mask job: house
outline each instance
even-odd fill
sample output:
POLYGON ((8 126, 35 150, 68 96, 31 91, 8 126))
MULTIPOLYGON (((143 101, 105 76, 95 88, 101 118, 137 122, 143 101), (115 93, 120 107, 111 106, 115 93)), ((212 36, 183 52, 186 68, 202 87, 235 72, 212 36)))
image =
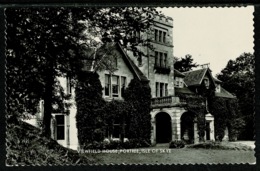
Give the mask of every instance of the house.
MULTIPOLYGON (((152 39, 153 50, 146 47, 139 47, 145 56, 135 54, 129 49, 124 48, 118 43, 110 43, 106 45, 108 49, 113 49, 113 53, 107 52, 114 57, 113 64, 116 67, 112 73, 106 70, 98 71, 99 76, 103 89, 103 96, 105 100, 109 101, 113 99, 121 99, 125 89, 133 78, 137 78, 141 81, 149 83, 152 97, 151 102, 151 122, 152 126, 151 133, 151 144, 162 143, 167 143, 173 140, 179 140, 183 139, 198 142, 197 125, 196 120, 186 122, 186 118, 193 114, 184 108, 185 101, 179 98, 179 94, 196 94, 197 88, 202 84, 208 86, 212 85, 216 88, 215 95, 228 98, 233 98, 235 97, 220 86, 221 81, 213 77, 209 68, 204 68, 192 71, 182 73, 174 69, 173 52, 173 19, 159 14, 155 19, 154 31, 152 34, 146 33, 139 34, 144 37, 152 39), (189 123, 188 127, 181 126, 185 123, 189 123)), ((52 126, 51 125, 52 134, 52 138, 62 145, 69 148, 76 149, 79 147, 77 135, 76 120, 75 118, 77 109, 74 99, 75 94, 68 78, 59 78, 60 82, 63 86, 66 93, 71 95, 71 107, 64 113, 53 113, 52 126)), ((214 117, 209 113, 205 115, 206 131, 205 140, 214 140, 214 117)), ((108 136, 117 140, 120 136, 117 131, 108 136)), ((44 101, 41 101, 39 113, 42 114, 44 101)), ((88 52, 90 58, 98 49, 88 52)), ((92 65, 86 65, 84 69, 91 70, 92 65)), ((36 120, 33 124, 37 126, 36 120)))

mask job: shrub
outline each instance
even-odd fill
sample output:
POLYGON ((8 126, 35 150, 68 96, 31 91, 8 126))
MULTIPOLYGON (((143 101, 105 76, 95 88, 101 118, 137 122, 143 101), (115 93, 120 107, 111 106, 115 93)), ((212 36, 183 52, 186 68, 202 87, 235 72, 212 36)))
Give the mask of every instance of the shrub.
POLYGON ((76 120, 76 124, 78 131, 78 135, 79 143, 83 145, 91 143, 95 141, 102 141, 104 138, 104 116, 105 111, 104 110, 105 102, 102 96, 102 87, 99 79, 99 75, 97 73, 89 72, 83 72, 78 74, 77 85, 76 83, 75 94, 76 94, 75 98, 77 107, 76 120))
MULTIPOLYGON (((151 90, 148 83, 146 83, 142 82, 135 78, 136 79, 132 79, 128 87, 125 91, 125 93, 124 98, 129 107, 128 110, 128 116, 126 126, 126 131, 127 135, 126 136, 130 139, 137 139, 141 138, 145 141, 150 144, 151 130, 151 117, 150 113, 151 107, 151 90)), ((138 144, 145 145, 145 143, 139 142, 135 142, 138 144)))
POLYGON ((169 148, 184 148, 186 144, 185 141, 181 140, 174 140, 176 141, 171 141, 169 144, 169 148))

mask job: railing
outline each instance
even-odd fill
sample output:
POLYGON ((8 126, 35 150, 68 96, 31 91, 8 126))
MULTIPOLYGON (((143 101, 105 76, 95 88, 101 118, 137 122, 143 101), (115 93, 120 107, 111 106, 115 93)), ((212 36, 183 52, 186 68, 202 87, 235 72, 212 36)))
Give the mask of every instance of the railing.
POLYGON ((151 105, 153 106, 157 105, 155 106, 159 105, 160 106, 171 105, 175 105, 183 103, 185 103, 185 101, 181 99, 181 101, 179 97, 173 96, 166 96, 164 97, 160 97, 152 98, 151 101, 151 105))

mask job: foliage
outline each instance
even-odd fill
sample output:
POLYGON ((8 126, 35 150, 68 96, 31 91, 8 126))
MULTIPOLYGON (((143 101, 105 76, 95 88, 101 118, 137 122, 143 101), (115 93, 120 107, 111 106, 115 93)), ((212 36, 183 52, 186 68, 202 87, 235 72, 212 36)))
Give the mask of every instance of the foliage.
MULTIPOLYGON (((129 36, 130 32, 137 31, 143 31, 149 29, 153 22, 154 15, 157 14, 155 8, 134 8, 130 7, 92 8, 9 8, 6 10, 7 22, 7 95, 7 105, 8 118, 17 119, 26 111, 34 114, 39 100, 44 99, 44 132, 46 136, 50 136, 50 123, 53 101, 52 97, 55 92, 55 78, 58 76, 68 76, 72 78, 76 77, 76 73, 80 71, 82 67, 82 60, 85 57, 87 48, 94 48, 109 41, 122 42, 122 45, 129 46, 134 52, 139 50, 135 47, 139 45, 149 46, 149 40, 140 39, 133 41, 133 37, 129 36)), ((93 60, 99 60, 100 55, 97 58, 87 61, 92 63, 93 60)))
POLYGON ((221 72, 217 77, 222 81, 223 81, 222 86, 223 87, 227 90, 235 95, 236 95, 241 110, 242 116, 240 116, 241 120, 243 120, 247 123, 244 127, 244 131, 240 134, 240 138, 245 139, 253 139, 254 135, 254 110, 255 80, 254 65, 255 61, 254 58, 255 58, 253 54, 248 53, 244 53, 234 60, 230 60, 227 65, 221 72))
POLYGON ((179 97, 185 101, 186 101, 186 105, 184 107, 186 110, 195 114, 195 118, 197 118, 198 128, 198 133, 200 141, 202 141, 204 140, 205 130, 205 112, 206 114, 205 108, 206 110, 205 103, 205 98, 199 95, 192 95, 180 94, 179 97))
POLYGON ((83 154, 85 155, 80 154, 76 151, 63 147, 54 140, 41 136, 41 132, 39 129, 32 126, 24 122, 20 121, 19 123, 10 123, 7 130, 6 137, 6 147, 7 153, 6 164, 14 166, 15 165, 35 165, 33 166, 42 165, 49 165, 82 164, 92 164, 98 161, 93 155, 89 154, 83 154))
POLYGON ((254 150, 249 146, 237 143, 228 143, 212 141, 206 141, 208 142, 198 143, 200 144, 195 144, 187 146, 187 148, 204 149, 210 149, 227 150, 242 150, 249 151, 254 150))
POLYGON ((90 149, 108 150, 111 149, 129 149, 145 147, 149 147, 150 145, 150 143, 146 141, 141 138, 139 139, 132 139, 122 142, 124 141, 108 140, 110 141, 103 140, 105 141, 99 142, 95 141, 84 146, 83 149, 87 150, 90 149))
POLYGON ((186 144, 183 140, 174 140, 176 141, 171 141, 169 144, 169 148, 184 148, 186 144))
POLYGON ((89 72, 82 72, 78 74, 76 87, 75 90, 75 95, 76 93, 75 99, 77 108, 76 119, 76 124, 78 131, 78 135, 79 143, 82 145, 96 141, 102 141, 104 138, 104 116, 105 110, 104 112, 105 102, 102 96, 102 87, 97 73, 89 72))
MULTIPOLYGON (((126 133, 125 130, 126 119, 129 112, 128 105, 123 101, 113 100, 110 102, 106 102, 106 104, 105 109, 106 113, 104 121, 106 125, 106 131, 110 134, 113 132, 115 123, 120 124, 120 133, 119 131, 120 137, 120 141, 123 142, 126 133)), ((108 136, 110 136, 109 134, 108 136)))
POLYGON ((175 57, 175 61, 174 66, 175 69, 181 72, 184 72, 192 70, 192 68, 199 66, 195 63, 193 63, 193 59, 194 60, 191 55, 187 54, 183 59, 183 57, 179 58, 175 57))
POLYGON ((133 78, 135 79, 132 79, 127 88, 125 91, 125 95, 124 97, 125 101, 129 106, 129 112, 127 120, 128 121, 126 131, 127 129, 127 137, 130 139, 137 139, 141 137, 146 141, 150 143, 151 129, 151 118, 150 114, 151 96, 151 90, 148 84, 149 83, 140 82, 137 78, 133 78))

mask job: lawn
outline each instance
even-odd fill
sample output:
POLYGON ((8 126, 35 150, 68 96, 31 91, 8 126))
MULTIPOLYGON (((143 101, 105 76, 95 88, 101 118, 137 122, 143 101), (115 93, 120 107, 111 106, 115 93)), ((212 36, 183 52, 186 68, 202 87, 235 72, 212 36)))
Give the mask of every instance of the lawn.
POLYGON ((143 149, 143 152, 140 148, 138 153, 126 153, 126 151, 123 151, 119 154, 112 153, 114 154, 102 153, 96 154, 96 157, 99 158, 102 164, 119 164, 123 163, 128 164, 154 164, 158 163, 171 164, 177 164, 175 163, 186 164, 190 163, 192 164, 196 163, 200 164, 205 163, 255 163, 256 161, 254 156, 255 152, 254 150, 233 150, 211 149, 198 149, 192 148, 174 149, 170 149, 164 148, 164 152, 162 148, 154 148, 149 148, 143 149))

